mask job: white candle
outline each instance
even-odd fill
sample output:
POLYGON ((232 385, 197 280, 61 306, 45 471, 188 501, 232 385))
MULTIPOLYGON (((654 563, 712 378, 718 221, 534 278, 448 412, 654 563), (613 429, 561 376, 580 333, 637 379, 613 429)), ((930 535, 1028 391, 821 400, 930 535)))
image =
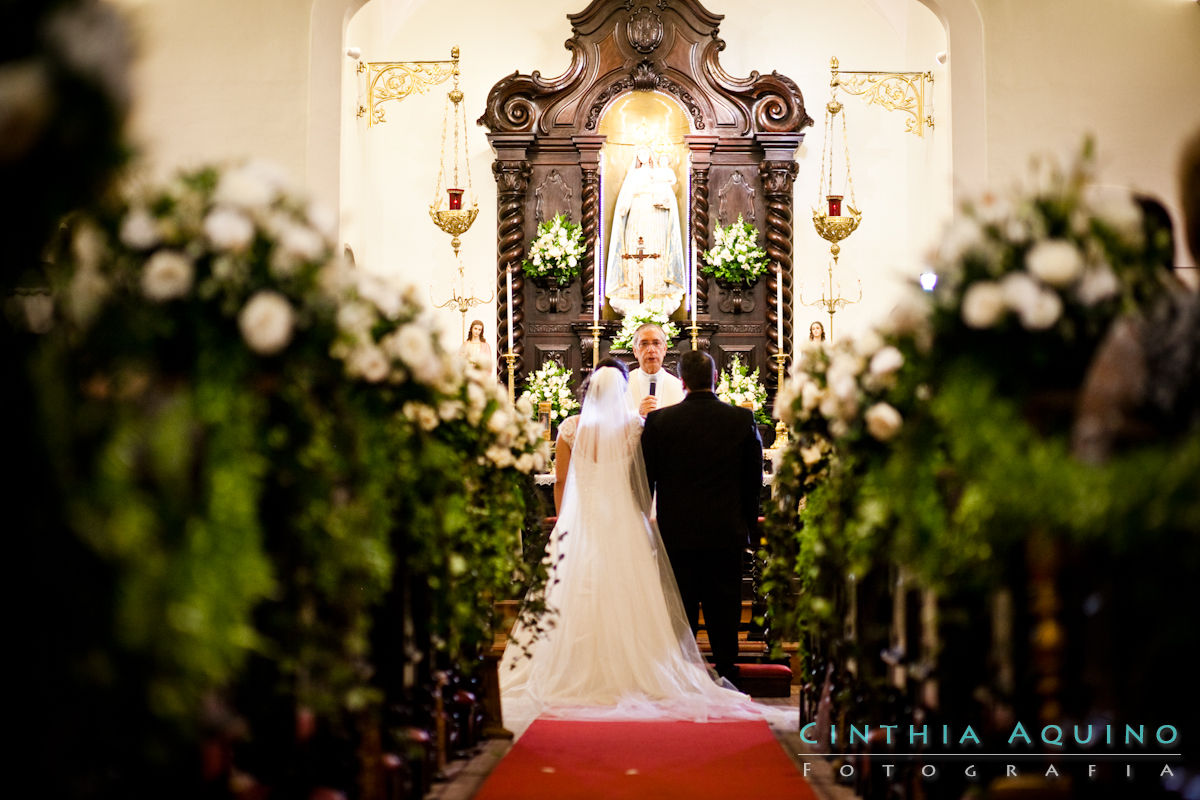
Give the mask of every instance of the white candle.
POLYGON ((604 206, 603 201, 603 160, 601 160, 598 168, 597 183, 597 229, 594 274, 594 288, 593 313, 594 323, 598 323, 603 302, 603 277, 602 266, 604 254, 603 223, 604 206))
POLYGON ((691 276, 691 288, 689 300, 692 324, 695 325, 697 316, 696 300, 697 294, 697 277, 695 259, 695 243, 692 228, 692 176, 689 157, 688 182, 688 228, 687 232, 688 244, 688 259, 691 276))
POLYGON ((779 352, 783 352, 784 311, 782 286, 783 282, 782 269, 777 274, 777 345, 779 352))
POLYGON ((696 272, 696 240, 690 239, 688 242, 688 258, 691 262, 691 324, 696 325, 696 284, 701 281, 696 272))
POLYGON ((506 272, 507 284, 507 306, 508 320, 507 324, 508 342, 508 352, 513 353, 513 307, 512 284, 512 272, 510 267, 506 272))

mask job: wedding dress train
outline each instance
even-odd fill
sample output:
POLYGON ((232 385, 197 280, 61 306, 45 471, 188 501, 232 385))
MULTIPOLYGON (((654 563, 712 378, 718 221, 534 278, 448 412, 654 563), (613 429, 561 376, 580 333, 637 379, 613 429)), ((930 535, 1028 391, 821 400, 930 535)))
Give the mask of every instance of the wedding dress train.
POLYGON ((616 368, 601 368, 593 376, 575 434, 561 512, 547 548, 553 567, 546 599, 553 612, 542 621, 547 631, 533 641, 529 629, 517 625, 501 662, 500 677, 504 718, 528 721, 540 714, 577 719, 665 719, 755 718, 761 716, 748 697, 713 681, 690 630, 657 526, 649 518, 650 501, 640 449, 641 420, 625 403, 625 378, 616 368))

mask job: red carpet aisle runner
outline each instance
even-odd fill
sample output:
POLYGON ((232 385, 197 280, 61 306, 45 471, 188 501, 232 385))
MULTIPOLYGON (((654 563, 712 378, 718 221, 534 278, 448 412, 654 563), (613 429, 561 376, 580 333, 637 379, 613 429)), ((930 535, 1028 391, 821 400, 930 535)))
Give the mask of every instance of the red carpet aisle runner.
POLYGON ((770 798, 793 800, 815 800, 816 796, 776 740, 765 721, 707 722, 578 722, 538 719, 531 725, 489 777, 474 800, 595 798, 636 800, 770 798))

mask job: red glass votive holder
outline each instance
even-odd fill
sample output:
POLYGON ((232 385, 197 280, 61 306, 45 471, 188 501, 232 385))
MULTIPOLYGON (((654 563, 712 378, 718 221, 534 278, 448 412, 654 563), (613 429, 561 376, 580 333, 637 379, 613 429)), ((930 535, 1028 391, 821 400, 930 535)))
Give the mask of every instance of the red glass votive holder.
POLYGON ((841 216, 841 209, 843 197, 842 195, 827 195, 828 207, 828 216, 841 216))
POLYGON ((448 194, 448 206, 450 210, 460 210, 462 207, 462 198, 464 193, 464 189, 456 189, 452 188, 447 190, 448 194))

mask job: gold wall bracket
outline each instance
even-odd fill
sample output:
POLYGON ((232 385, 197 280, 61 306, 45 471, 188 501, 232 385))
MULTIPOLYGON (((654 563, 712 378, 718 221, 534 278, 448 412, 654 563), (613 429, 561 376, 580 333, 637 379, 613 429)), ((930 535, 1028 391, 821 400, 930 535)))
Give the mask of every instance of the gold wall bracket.
POLYGON ((831 86, 852 95, 865 97, 868 104, 877 104, 890 111, 898 110, 910 115, 906 122, 906 130, 920 137, 924 136, 925 129, 934 127, 933 114, 926 114, 926 85, 932 85, 934 79, 931 71, 917 72, 853 71, 840 70, 838 60, 835 56, 831 61, 831 86))
POLYGON ((367 73, 368 106, 358 106, 357 113, 358 118, 367 116, 368 127, 386 122, 385 109, 380 106, 387 101, 394 100, 400 101, 412 94, 423 94, 428 88, 442 83, 459 73, 459 47, 452 47, 450 60, 381 62, 359 62, 357 69, 358 74, 367 73))

